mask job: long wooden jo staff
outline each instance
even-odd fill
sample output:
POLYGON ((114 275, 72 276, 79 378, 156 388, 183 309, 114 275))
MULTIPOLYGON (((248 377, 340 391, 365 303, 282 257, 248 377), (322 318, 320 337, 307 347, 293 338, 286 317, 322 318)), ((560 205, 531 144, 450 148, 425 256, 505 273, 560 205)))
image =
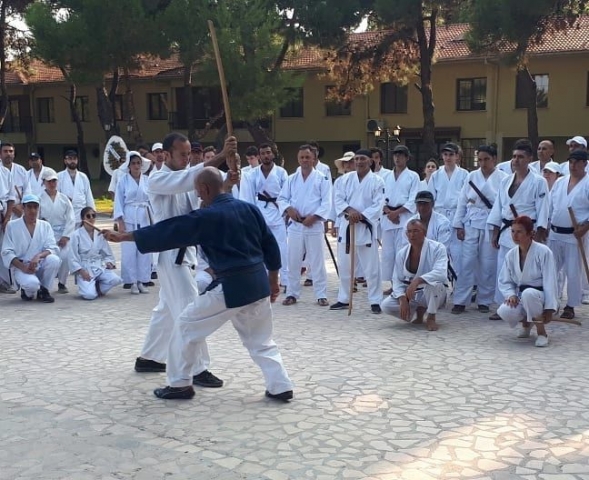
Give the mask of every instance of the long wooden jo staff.
MULTIPOLYGON (((229 136, 233 136, 233 130, 231 113, 224 69, 214 25, 212 21, 208 19, 208 25, 213 45, 220 82, 223 101, 227 131, 229 136)), ((235 154, 233 153, 226 158, 226 162, 230 170, 237 172, 238 170, 237 162, 235 154)))
POLYGON ((350 316, 352 312, 353 306, 353 296, 355 284, 355 223, 349 223, 350 235, 350 272, 351 274, 350 278, 349 295, 348 316, 350 316))
MULTIPOLYGON (((579 250, 588 282, 589 282, 589 266, 582 239, 577 237, 576 237, 579 250)), ((570 216, 573 228, 577 228, 578 224, 572 207, 568 207, 568 211, 570 216)))

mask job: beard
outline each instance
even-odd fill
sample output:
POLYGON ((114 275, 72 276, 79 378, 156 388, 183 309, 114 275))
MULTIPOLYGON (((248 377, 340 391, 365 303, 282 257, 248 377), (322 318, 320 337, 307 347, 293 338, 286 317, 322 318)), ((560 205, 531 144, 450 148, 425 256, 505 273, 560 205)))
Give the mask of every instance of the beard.
POLYGON ((72 170, 77 170, 77 165, 78 167, 77 163, 75 164, 66 164, 67 169, 72 170))

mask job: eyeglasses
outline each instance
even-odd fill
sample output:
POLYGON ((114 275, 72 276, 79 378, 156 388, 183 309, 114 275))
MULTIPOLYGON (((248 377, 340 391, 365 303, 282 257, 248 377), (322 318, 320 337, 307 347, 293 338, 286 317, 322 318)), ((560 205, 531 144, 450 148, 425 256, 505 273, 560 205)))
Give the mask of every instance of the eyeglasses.
POLYGON ((87 214, 86 213, 85 218, 91 219, 89 218, 96 218, 96 214, 87 214))

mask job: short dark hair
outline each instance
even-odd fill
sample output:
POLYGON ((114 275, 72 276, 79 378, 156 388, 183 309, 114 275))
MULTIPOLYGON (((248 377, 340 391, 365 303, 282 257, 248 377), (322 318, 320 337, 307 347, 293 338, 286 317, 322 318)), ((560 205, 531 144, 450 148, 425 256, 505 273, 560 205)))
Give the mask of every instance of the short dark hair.
POLYGON ((177 141, 183 142, 188 142, 188 138, 181 133, 177 132, 171 132, 165 137, 162 143, 163 147, 162 147, 164 151, 172 152, 173 148, 173 144, 177 141))
POLYGON ((311 144, 307 143, 299 146, 298 150, 300 151, 305 150, 309 150, 312 152, 314 151, 313 147, 311 144))
POLYGON ((263 143, 258 146, 259 151, 260 150, 270 148, 272 152, 275 156, 276 157, 278 156, 278 152, 275 144, 267 143, 263 143))
POLYGON ((498 154, 496 145, 492 144, 488 145, 481 145, 477 148, 477 152, 484 152, 492 156, 493 157, 497 157, 497 153, 498 154))
POLYGON ((259 155, 259 152, 257 147, 255 146, 250 146, 246 149, 245 154, 247 156, 255 156, 259 155))
POLYGON ((520 139, 516 141, 514 145, 513 150, 520 150, 526 152, 528 156, 533 156, 535 150, 532 145, 529 139, 525 138, 524 139, 520 139))
POLYGON ((205 154, 209 152, 213 152, 216 153, 216 148, 214 146, 210 145, 210 146, 205 147, 203 151, 203 154, 205 154))
POLYGON ((379 154, 381 161, 384 157, 384 153, 383 150, 377 147, 371 147, 370 150, 372 154, 377 153, 379 154))
POLYGON ((8 142, 1 142, 0 147, 0 148, 7 147, 13 147, 14 149, 14 145, 12 143, 8 142))

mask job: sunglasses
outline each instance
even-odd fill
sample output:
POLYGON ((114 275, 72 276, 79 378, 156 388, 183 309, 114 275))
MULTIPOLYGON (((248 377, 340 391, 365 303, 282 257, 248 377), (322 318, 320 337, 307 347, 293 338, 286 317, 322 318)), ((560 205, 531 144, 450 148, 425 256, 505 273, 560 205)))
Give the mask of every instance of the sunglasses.
POLYGON ((86 213, 85 218, 91 219, 89 218, 96 218, 96 214, 87 214, 86 213))

